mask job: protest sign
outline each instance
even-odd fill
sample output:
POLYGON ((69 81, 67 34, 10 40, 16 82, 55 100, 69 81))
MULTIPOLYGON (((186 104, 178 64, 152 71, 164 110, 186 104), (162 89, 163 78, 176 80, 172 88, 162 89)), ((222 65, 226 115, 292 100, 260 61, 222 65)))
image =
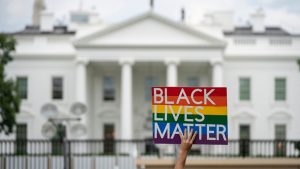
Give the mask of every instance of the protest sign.
POLYGON ((184 131, 185 127, 189 132, 192 128, 197 134, 194 144, 228 144, 227 110, 227 91, 225 87, 152 87, 152 119, 153 139, 154 143, 163 144, 180 144, 181 142, 179 133, 184 131))

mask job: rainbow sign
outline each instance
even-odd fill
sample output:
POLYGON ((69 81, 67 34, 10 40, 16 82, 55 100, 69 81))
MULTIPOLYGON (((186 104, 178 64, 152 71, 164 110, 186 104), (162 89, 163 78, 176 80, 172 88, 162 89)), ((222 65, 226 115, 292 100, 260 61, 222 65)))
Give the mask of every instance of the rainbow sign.
POLYGON ((152 117, 153 139, 154 143, 161 144, 180 144, 181 142, 179 133, 183 133, 185 128, 189 131, 193 129, 197 134, 194 144, 228 144, 227 110, 227 89, 224 87, 152 87, 152 117))

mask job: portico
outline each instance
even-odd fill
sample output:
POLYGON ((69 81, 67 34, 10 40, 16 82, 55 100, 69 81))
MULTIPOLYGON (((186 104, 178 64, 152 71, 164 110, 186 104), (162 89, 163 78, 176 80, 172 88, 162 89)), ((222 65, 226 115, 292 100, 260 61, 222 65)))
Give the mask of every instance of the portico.
MULTIPOLYGON (((114 111, 112 119, 115 119, 113 123, 119 123, 118 130, 116 127, 116 138, 123 139, 133 139, 137 137, 148 136, 139 134, 143 132, 138 127, 131 124, 137 124, 146 118, 151 108, 150 104, 152 100, 145 100, 145 80, 149 77, 153 78, 155 86, 186 86, 190 85, 207 86, 223 83, 219 81, 222 77, 222 74, 214 73, 216 67, 209 62, 190 63, 182 62, 175 62, 165 61, 148 63, 142 62, 135 62, 132 59, 128 60, 123 60, 112 62, 101 63, 93 61, 77 63, 76 83, 76 97, 77 101, 88 104, 89 110, 90 118, 84 118, 86 125, 92 128, 101 128, 101 126, 97 126, 95 119, 104 118, 102 121, 108 118, 103 116, 106 110, 110 109, 108 112, 114 111), (103 101, 103 87, 102 85, 103 77, 110 76, 114 78, 115 83, 116 97, 115 101, 103 101), (194 78, 198 80, 194 83, 189 82, 189 78, 194 78), (101 71, 108 67, 112 68, 105 71, 101 71), (114 110, 110 110, 113 104, 114 110), (190 73, 189 68, 194 71, 190 73), (143 111, 146 115, 141 115, 143 111), (162 81, 162 79, 167 79, 166 81, 162 81), (196 69, 198 65, 200 69, 196 69), (86 83, 90 80, 90 84, 86 83)), ((99 135, 92 132, 90 137, 102 138, 104 134, 103 133, 99 135)), ((147 133, 149 138, 152 133, 147 133)))
MULTIPOLYGON (((118 111, 109 115, 115 114, 115 123, 119 123, 115 133, 115 138, 127 140, 145 136, 140 126, 133 126, 144 120, 146 116, 139 115, 142 111, 146 114, 151 108, 144 99, 145 86, 145 78, 150 75, 159 79, 166 79, 166 81, 160 81, 154 85, 169 86, 187 85, 186 80, 187 76, 194 75, 198 80, 201 75, 201 83, 196 80, 192 85, 223 86, 222 66, 223 60, 224 41, 203 32, 189 29, 183 24, 171 21, 156 15, 150 12, 114 27, 97 31, 89 35, 79 38, 75 43, 78 53, 76 60, 76 92, 77 100, 83 102, 89 99, 88 105, 92 111, 88 113, 94 114, 86 123, 92 128, 97 128, 95 119, 100 116, 105 123, 105 116, 103 113, 107 104, 115 104, 115 110, 109 110, 106 112, 118 111), (96 83, 92 84, 86 84, 88 78, 93 80, 107 75, 113 75, 116 80, 116 90, 120 97, 113 103, 103 102, 100 104, 99 100, 95 99, 98 91, 93 90, 101 90, 100 87, 95 87, 96 83), (112 69, 112 74, 102 70, 105 68, 112 69), (102 105, 102 110, 96 110, 97 105, 102 105), (147 67, 151 67, 151 70, 146 71, 147 67), (150 24, 152 29, 147 29, 150 24), (88 67, 92 70, 87 71, 88 67)), ((104 134, 97 134, 92 132, 90 137, 102 138, 104 134)))

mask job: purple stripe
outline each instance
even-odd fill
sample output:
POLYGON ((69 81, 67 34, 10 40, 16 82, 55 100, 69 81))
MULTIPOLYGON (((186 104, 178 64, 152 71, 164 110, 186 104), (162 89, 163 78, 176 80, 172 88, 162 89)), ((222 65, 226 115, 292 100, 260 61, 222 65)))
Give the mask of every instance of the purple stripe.
MULTIPOLYGON (((207 135, 202 135, 202 139, 200 140, 197 138, 195 140, 194 144, 218 144, 227 145, 228 143, 228 136, 225 137, 227 137, 226 140, 222 139, 222 137, 220 137, 220 140, 207 140, 207 135)), ((154 138, 153 136, 153 142, 157 144, 180 144, 181 142, 180 136, 179 135, 175 135, 173 139, 169 139, 165 137, 166 138, 154 138)), ((215 138, 215 136, 213 135, 210 136, 213 138, 215 138)), ((199 136, 195 136, 197 137, 199 136)))

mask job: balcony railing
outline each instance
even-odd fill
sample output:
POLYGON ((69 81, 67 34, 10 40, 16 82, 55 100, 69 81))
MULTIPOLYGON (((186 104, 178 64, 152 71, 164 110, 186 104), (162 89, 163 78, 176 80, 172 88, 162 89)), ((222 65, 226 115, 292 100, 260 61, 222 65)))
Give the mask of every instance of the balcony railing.
MULTIPOLYGON (((65 154, 69 156, 103 156, 107 155, 132 156, 138 157, 141 156, 155 156, 159 157, 170 156, 174 156, 176 151, 175 145, 156 145, 152 143, 152 140, 132 140, 128 141, 120 140, 65 140, 67 141, 59 140, 20 140, 16 141, 12 140, 0 140, 0 156, 57 156, 65 154)), ((191 156, 212 157, 253 157, 260 158, 283 157, 300 157, 300 140, 230 140, 228 145, 194 145, 190 153, 191 156)))

